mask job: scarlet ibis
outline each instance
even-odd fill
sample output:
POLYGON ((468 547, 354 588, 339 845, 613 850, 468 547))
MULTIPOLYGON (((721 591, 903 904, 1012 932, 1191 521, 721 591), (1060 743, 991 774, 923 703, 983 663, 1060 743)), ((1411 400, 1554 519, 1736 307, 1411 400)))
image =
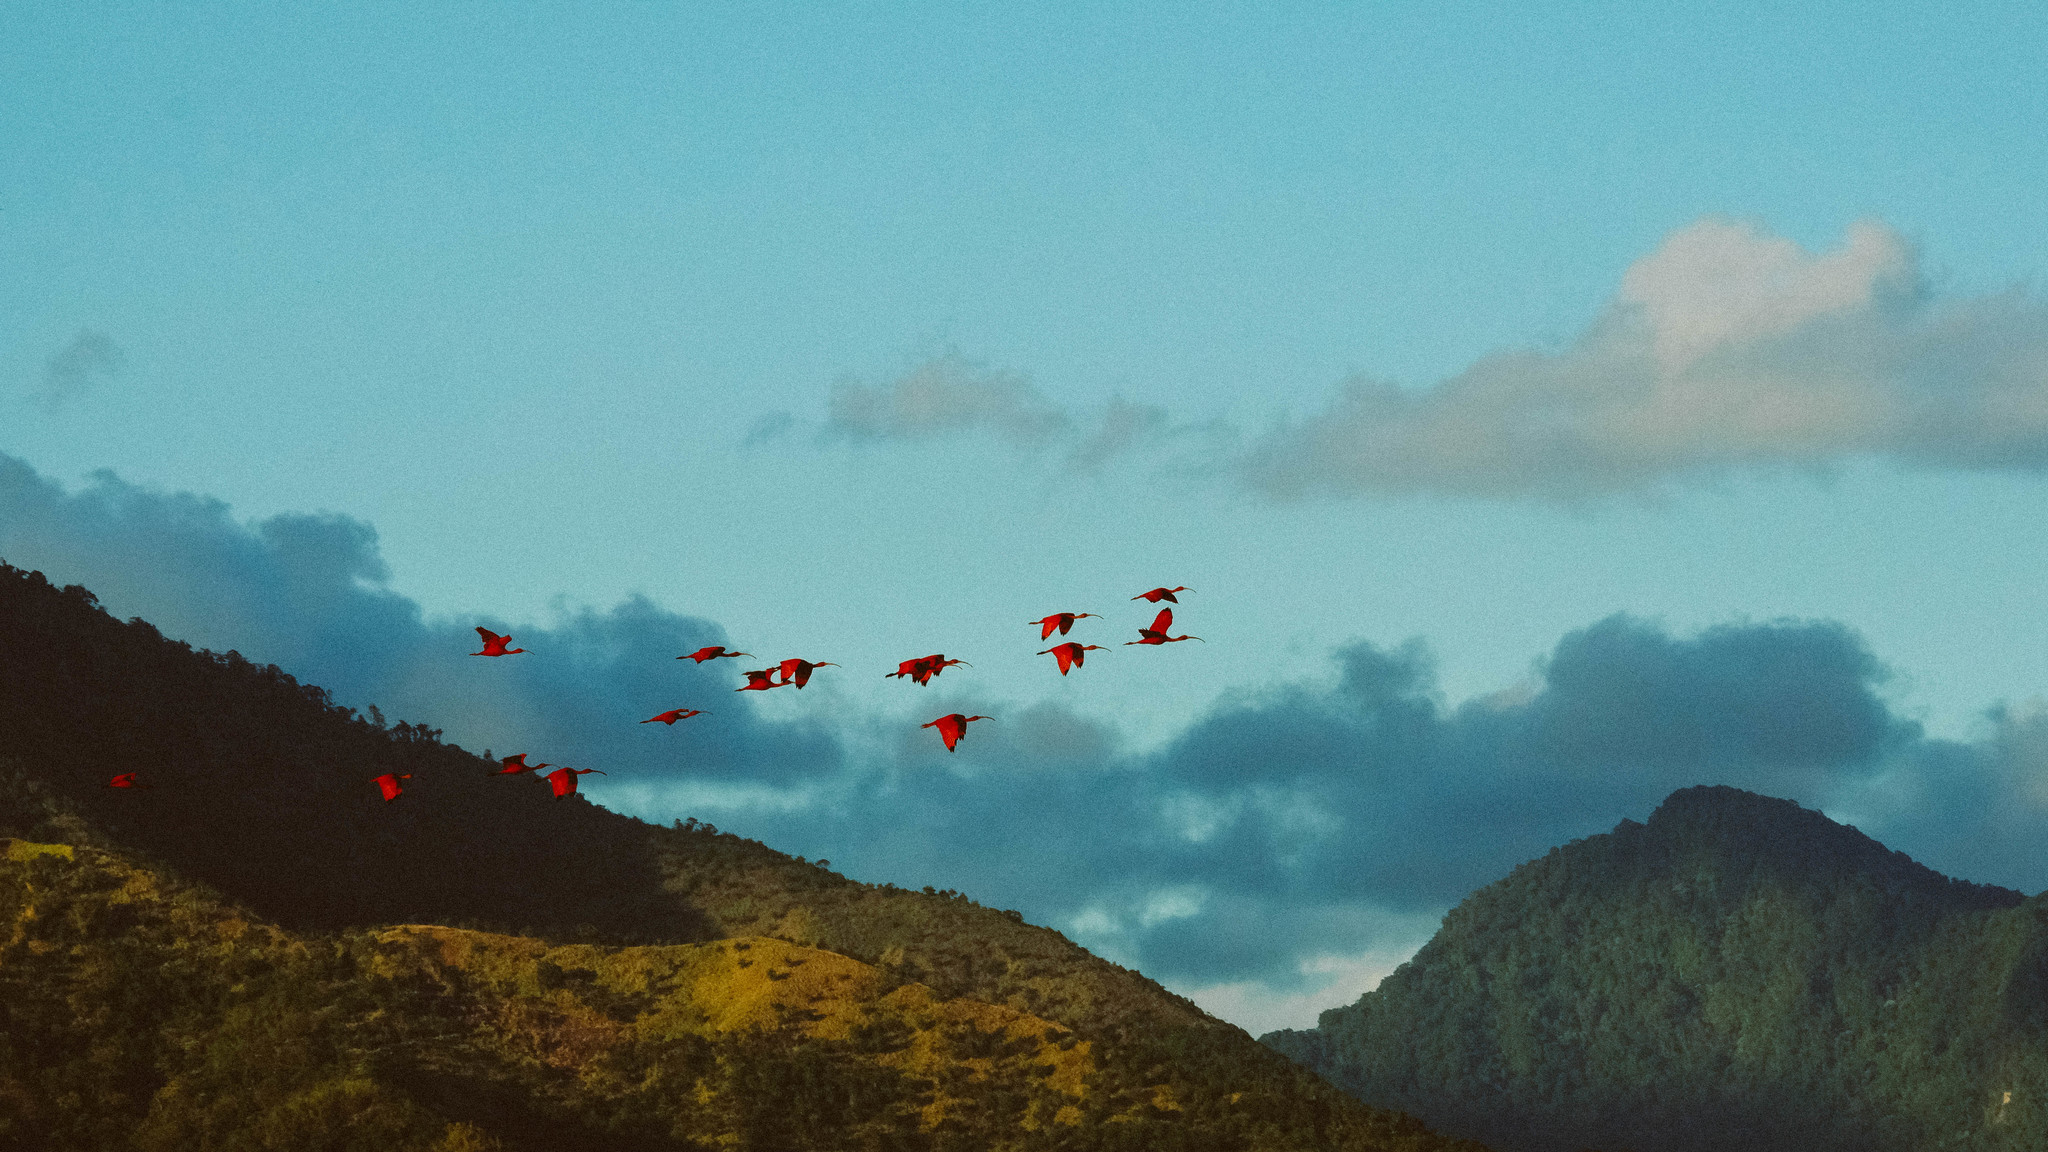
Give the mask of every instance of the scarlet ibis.
POLYGON ((1078 618, 1102 618, 1094 614, 1065 612, 1052 614, 1034 622, 1042 627, 1041 640, 1047 639, 1056 630, 1063 635, 1067 634, 1078 618))
POLYGON ((1171 609, 1162 609, 1156 617, 1151 628, 1140 628, 1141 640, 1126 642, 1126 646, 1137 644, 1148 645, 1155 645, 1192 639, 1199 640, 1203 638, 1186 635, 1178 636, 1170 636, 1166 634, 1172 626, 1173 614, 1171 609))
POLYGON ((751 656, 747 653, 727 650, 721 645, 714 645, 705 647, 684 656, 680 656, 675 659, 690 659, 700 664, 708 660, 726 657, 751 656))
POLYGON ((607 774, 600 770, 583 769, 562 767, 545 775, 551 785, 554 798, 559 799, 578 790, 578 776, 585 774, 607 774))
POLYGON ((688 709, 673 709, 639 722, 643 723, 660 722, 670 726, 679 720, 700 714, 704 714, 702 710, 688 709))
POLYGON ((896 673, 886 674, 885 678, 906 676, 923 686, 946 668, 955 665, 968 664, 963 660, 948 660, 941 654, 935 654, 902 663, 896 673))
POLYGON ((149 786, 137 782, 137 772, 126 772, 115 775, 106 782, 105 787, 117 789, 141 789, 149 786))
POLYGON ((1055 654, 1060 672, 1063 676, 1067 674, 1070 668, 1082 666, 1085 659, 1085 652, 1089 650, 1100 650, 1103 646, 1091 645, 1082 645, 1077 642, 1067 642, 1036 654, 1055 654))
POLYGON ((500 635, 478 626, 476 630, 482 639, 483 650, 470 655, 495 657, 525 652, 524 648, 508 648, 511 639, 510 635, 500 635))
POLYGON ((767 690, 784 685, 774 679, 778 669, 773 668, 762 670, 744 672, 748 680, 747 684, 734 691, 767 690))
POLYGON ((533 764, 526 763, 526 753, 522 753, 507 757, 501 759, 502 769, 488 774, 493 775, 504 775, 519 774, 549 766, 545 763, 533 764))
POLYGON ((398 781, 412 779, 412 774, 395 774, 387 773, 376 777, 371 781, 379 786, 383 799, 387 803, 397 798, 404 791, 398 781))
POLYGON ((1144 592, 1130 599, 1134 600, 1143 599, 1156 604, 1163 600, 1169 602, 1178 603, 1177 598, 1174 594, 1179 591, 1193 591, 1193 589, 1183 586, 1177 586, 1171 589, 1160 587, 1144 592))
POLYGON ((782 684, 792 684, 801 690, 807 683, 816 668, 826 666, 838 666, 831 662, 812 662, 797 658, 784 659, 779 666, 782 684))
POLYGON ((968 716, 958 713, 952 713, 920 726, 924 728, 937 728, 949 752, 953 751, 964 733, 966 724, 972 721, 990 719, 986 716, 968 716))

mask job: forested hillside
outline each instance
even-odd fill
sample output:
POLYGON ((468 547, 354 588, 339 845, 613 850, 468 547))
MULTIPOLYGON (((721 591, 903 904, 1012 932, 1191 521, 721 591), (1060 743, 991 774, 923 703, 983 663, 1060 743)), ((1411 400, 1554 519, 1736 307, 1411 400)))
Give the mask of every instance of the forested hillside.
POLYGON ((861 884, 702 824, 654 827, 520 779, 489 778, 493 765, 419 725, 365 719, 279 670, 169 642, 146 623, 111 619, 86 591, 0 565, 0 834, 14 838, 0 867, 0 908, 10 928, 0 951, 0 1148, 681 1148, 1444 1149, 1456 1147, 1404 1117, 1362 1106, 1140 975, 1100 961, 1055 933, 957 895, 861 884), (402 798, 385 804, 370 778, 411 772, 402 798), (144 789, 105 787, 120 772, 135 772, 144 789))
POLYGON ((1677 791, 1649 819, 1554 850, 1459 904, 1421 953, 1355 1004, 1323 1013, 1316 1030, 1273 1033, 1262 1039, 1370 1103, 1411 1111, 1438 1128, 1522 1152, 1598 1149, 1906 1152, 1925 1149, 2013 1150, 2048 1148, 2048 899, 1947 879, 1849 828, 1787 802, 1716 786, 1677 791))

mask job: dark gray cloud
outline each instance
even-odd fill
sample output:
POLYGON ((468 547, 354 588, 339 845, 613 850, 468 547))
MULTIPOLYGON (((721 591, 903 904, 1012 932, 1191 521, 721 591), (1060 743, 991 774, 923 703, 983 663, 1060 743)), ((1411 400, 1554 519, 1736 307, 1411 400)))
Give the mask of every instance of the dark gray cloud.
POLYGON ((293 513, 243 525, 218 500, 140 489, 104 472, 74 494, 0 454, 0 559, 91 587, 112 611, 147 618, 167 634, 205 648, 232 649, 330 689, 340 702, 430 723, 469 748, 533 752, 536 759, 600 766, 624 778, 675 771, 677 748, 688 747, 693 776, 784 783, 832 774, 841 766, 840 746, 830 734, 800 725, 763 722, 730 688, 730 670, 675 660, 675 655, 727 639, 716 623, 667 611, 637 596, 607 610, 575 609, 545 623, 425 618, 417 604, 390 589, 373 527, 343 515, 293 513), (636 722, 670 706, 714 700, 712 715, 693 718, 687 744, 665 727, 636 722), (512 633, 530 655, 476 659, 478 623, 512 633))
POLYGON ((1338 651, 1328 677, 1220 704, 1163 748, 1142 755, 1089 754, 1053 761, 1028 732, 977 732, 955 761, 930 752, 837 799, 833 812, 750 813, 744 824, 782 842, 809 844, 870 876, 926 877, 1029 912, 1182 987, 1256 980, 1279 991, 1315 978, 1312 958, 1367 952, 1550 847, 1644 815, 1673 789, 1721 782, 1828 808, 1951 873, 2037 890, 2047 878, 2036 848, 2048 831, 2048 713, 1990 716, 1985 740, 1970 745, 1931 741, 1880 697, 1888 673, 1853 631, 1830 621, 1786 621, 1720 626, 1683 638, 1645 621, 1617 615, 1564 637, 1524 688, 1450 706, 1437 693, 1426 647, 1355 644, 1338 651))
POLYGON ((79 332, 70 342, 47 361, 35 394, 36 399, 47 408, 54 410, 87 393, 100 382, 119 374, 125 365, 125 353, 111 338, 98 331, 87 329, 79 332))
MULTIPOLYGON (((990 712, 953 754, 900 717, 853 720, 833 729, 765 721, 730 691, 730 669, 699 669, 674 655, 725 638, 717 625, 638 599, 534 622, 485 620, 533 655, 477 659, 471 620, 431 619, 389 587, 371 526, 341 515, 288 515, 244 525, 216 500, 142 490, 105 474, 71 493, 0 455, 0 558, 92 587, 114 611, 145 616, 174 637, 276 663, 352 702, 442 726, 453 740, 613 771, 598 794, 653 820, 695 815, 870 880, 954 888, 1025 914, 1184 988, 1259 985, 1279 995, 1313 990, 1343 958, 1397 951, 1452 902, 1557 844, 1645 815, 1672 789, 1725 782, 1823 808, 1948 873, 2035 891, 2048 884, 2048 709, 1993 709, 1973 742, 1933 741, 1884 702, 1885 669, 1851 629, 1825 620, 1729 624, 1678 637, 1651 622, 1616 615, 1563 637, 1524 685, 1461 703, 1442 699, 1425 645, 1340 647, 1324 673, 1292 686, 1226 697, 1160 748, 1126 751, 1112 726, 1053 704, 1007 705, 941 683, 918 699, 924 714, 990 712), (692 720, 688 736, 636 721, 668 706, 710 699, 717 714, 692 720)), ((1246 1016, 1255 1027, 1300 1020, 1246 1016)))

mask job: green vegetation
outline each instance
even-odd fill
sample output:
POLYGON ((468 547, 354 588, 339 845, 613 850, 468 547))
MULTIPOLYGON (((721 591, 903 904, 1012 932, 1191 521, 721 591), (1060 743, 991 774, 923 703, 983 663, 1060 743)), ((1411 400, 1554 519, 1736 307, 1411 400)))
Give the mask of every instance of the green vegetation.
POLYGON ((87 593, 0 565, 0 836, 0 1105, 0 1149, 78 1149, 1063 1149, 1463 1149, 1404 1116, 1363 1106, 1137 974, 1097 960, 1055 933, 957 895, 860 884, 702 824, 660 828, 485 774, 494 766, 418 726, 363 718, 280 671, 166 641, 145 623, 112 620, 87 593), (368 781, 386 771, 415 773, 405 797, 387 806, 368 781), (122 771, 141 772, 146 792, 103 787, 122 771))
POLYGON ((1651 818, 1557 849, 1464 901, 1415 959, 1354 1005, 1324 1013, 1315 1031, 1274 1033, 1263 1039, 1366 1101, 1412 1112, 1436 1127, 1516 1150, 1626 1149, 1653 1150, 2037 1150, 2048 1146, 2048 899, 1951 880, 1795 804, 1721 787, 1675 792, 1651 818))

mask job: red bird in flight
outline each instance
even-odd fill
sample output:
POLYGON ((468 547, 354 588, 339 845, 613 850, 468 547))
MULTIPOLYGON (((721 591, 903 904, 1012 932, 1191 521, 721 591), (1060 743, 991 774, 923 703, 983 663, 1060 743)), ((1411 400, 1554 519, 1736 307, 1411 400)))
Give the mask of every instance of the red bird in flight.
POLYGON ((644 723, 660 722, 670 726, 679 720, 700 714, 704 714, 702 710, 688 709, 673 709, 639 722, 644 723))
POLYGON ((726 657, 752 656, 748 653, 727 650, 721 645, 714 645, 705 647, 684 656, 680 656, 675 659, 690 659, 700 664, 708 660, 726 657))
POLYGON ((1100 618, 1097 614, 1065 612, 1052 614, 1034 622, 1042 627, 1041 640, 1048 639, 1056 629, 1060 634, 1065 635, 1079 618, 1100 618))
POLYGON ((797 658, 792 658, 781 661, 779 668, 782 684, 792 684, 801 690, 807 683, 815 669, 824 666, 839 666, 831 662, 813 662, 797 658))
POLYGON ((748 678, 748 683, 734 691, 765 690, 783 686, 783 682, 777 682, 774 678, 779 669, 773 668, 748 672, 743 673, 748 678))
POLYGON ((117 789, 139 789, 149 787, 137 781, 137 772, 126 772, 115 775, 106 782, 105 787, 117 789))
POLYGON ((920 726, 924 728, 937 728, 949 752, 954 751, 965 730, 966 724, 972 721, 993 718, 985 716, 968 716, 958 713, 952 713, 920 726))
POLYGON ((941 654, 931 655, 900 663, 897 673, 885 674, 885 678, 908 677, 923 686, 949 666, 967 664, 964 660, 948 660, 941 654))
POLYGON ((502 768, 488 775, 508 775, 534 771, 549 766, 545 763, 533 764, 526 763, 526 753, 522 753, 500 759, 502 768))
POLYGON ((484 649, 470 655, 495 657, 525 652, 524 648, 508 648, 511 639, 510 635, 500 635, 480 626, 475 629, 482 639, 484 649))
POLYGON ((1186 635, 1172 636, 1166 635, 1172 626, 1173 614, 1171 609, 1161 609, 1150 628, 1140 628, 1141 640, 1126 642, 1126 646, 1137 644, 1148 645, 1155 645, 1192 639, 1199 640, 1203 638, 1186 635))
POLYGON ((1183 586, 1172 588, 1158 587, 1130 598, 1134 600, 1143 599, 1156 604, 1163 600, 1169 602, 1178 603, 1177 598, 1174 593, 1181 591, 1193 591, 1194 589, 1183 586))
POLYGON ((398 781, 412 779, 412 774, 395 774, 387 773, 374 778, 372 782, 378 785, 384 801, 388 803, 401 795, 403 790, 398 781))
POLYGON ((583 769, 562 767, 545 775, 552 788, 554 798, 559 799, 578 790, 578 776, 585 774, 607 774, 600 770, 583 769))
POLYGON ((1086 650, 1103 650, 1101 645, 1082 645, 1077 642, 1067 642, 1036 654, 1052 654, 1056 656, 1060 672, 1064 677, 1071 667, 1079 667, 1084 664, 1086 650))

